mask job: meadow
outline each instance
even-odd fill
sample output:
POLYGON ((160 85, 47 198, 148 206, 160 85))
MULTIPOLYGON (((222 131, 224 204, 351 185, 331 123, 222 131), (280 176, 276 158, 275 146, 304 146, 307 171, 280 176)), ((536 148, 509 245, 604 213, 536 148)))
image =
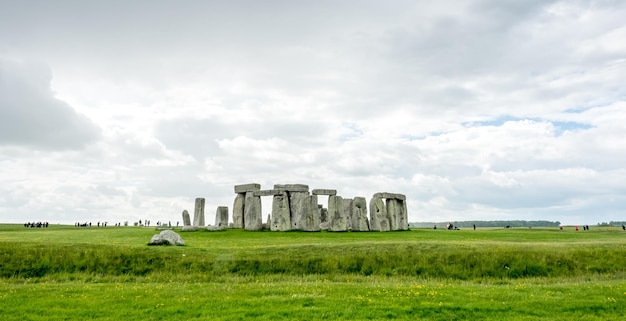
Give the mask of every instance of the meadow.
POLYGON ((159 233, 155 228, 125 227, 90 228, 52 225, 47 229, 27 229, 20 225, 0 224, 0 320, 207 320, 323 320, 573 320, 622 320, 626 314, 626 233, 619 228, 592 227, 590 231, 552 228, 514 229, 496 228, 454 231, 425 229, 397 232, 360 232, 332 233, 223 231, 219 232, 179 232, 188 245, 181 247, 146 246, 152 235, 159 233))

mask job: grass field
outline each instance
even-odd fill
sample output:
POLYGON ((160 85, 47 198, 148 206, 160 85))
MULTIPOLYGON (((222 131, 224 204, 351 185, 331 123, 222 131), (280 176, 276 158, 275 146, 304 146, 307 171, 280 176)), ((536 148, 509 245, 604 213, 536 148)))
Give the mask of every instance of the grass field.
POLYGON ((27 229, 20 225, 0 225, 0 320, 239 320, 248 319, 271 320, 381 320, 385 319, 424 320, 623 320, 626 313, 626 232, 616 228, 593 228, 589 231, 547 229, 486 229, 453 231, 420 229, 405 232, 359 233, 248 232, 240 230, 216 232, 180 232, 187 245, 183 247, 149 247, 147 243, 156 229, 136 227, 79 228, 71 226, 51 226, 47 229, 27 229))

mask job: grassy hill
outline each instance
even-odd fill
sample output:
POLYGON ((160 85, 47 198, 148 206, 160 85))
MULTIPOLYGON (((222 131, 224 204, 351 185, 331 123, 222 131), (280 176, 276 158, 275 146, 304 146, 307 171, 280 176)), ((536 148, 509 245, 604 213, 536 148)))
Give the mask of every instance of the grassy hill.
POLYGON ((419 229, 403 232, 332 233, 223 231, 219 232, 180 232, 187 245, 183 247, 150 247, 146 244, 157 231, 152 228, 131 227, 83 228, 68 226, 51 226, 47 229, 27 229, 20 225, 0 225, 0 320, 121 319, 129 320, 164 319, 171 320, 208 319, 226 320, 241 319, 323 319, 530 320, 567 320, 583 317, 587 320, 620 320, 626 311, 626 233, 617 228, 596 228, 590 231, 576 231, 572 228, 495 229, 462 230, 458 231, 419 229))

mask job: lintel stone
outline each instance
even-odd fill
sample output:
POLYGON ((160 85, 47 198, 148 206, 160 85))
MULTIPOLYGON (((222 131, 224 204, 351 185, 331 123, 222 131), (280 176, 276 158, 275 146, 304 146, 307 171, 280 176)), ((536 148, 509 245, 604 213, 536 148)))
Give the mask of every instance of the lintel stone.
POLYGON ((276 189, 272 189, 270 190, 264 190, 256 191, 254 192, 254 196, 260 197, 261 196, 271 196, 280 195, 285 191, 276 189))
POLYGON ((376 198, 393 199, 406 200, 406 196, 404 194, 392 193, 385 192, 381 192, 379 193, 375 193, 372 198, 376 198))
POLYGON ((290 192, 309 192, 309 187, 308 185, 300 184, 278 184, 274 185, 274 190, 278 190, 290 192))
POLYGON ((337 192, 337 190, 331 189, 313 189, 312 191, 312 195, 321 195, 336 196, 337 192))
POLYGON ((250 183, 252 184, 235 185, 234 188, 235 193, 243 193, 259 191, 261 187, 260 184, 254 183, 250 183))

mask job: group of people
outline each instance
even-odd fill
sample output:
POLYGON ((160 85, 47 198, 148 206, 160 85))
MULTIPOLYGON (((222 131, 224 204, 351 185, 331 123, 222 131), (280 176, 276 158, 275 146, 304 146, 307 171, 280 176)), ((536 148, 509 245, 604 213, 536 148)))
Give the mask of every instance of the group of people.
POLYGON ((24 224, 24 227, 29 228, 48 228, 49 223, 47 222, 28 222, 24 224))
MULTIPOLYGON (((92 226, 92 222, 85 222, 83 223, 77 222, 73 225, 76 227, 90 227, 92 226)), ((106 227, 108 226, 108 222, 97 222, 96 225, 98 227, 106 227)), ((117 227, 122 226, 121 223, 115 223, 115 225, 113 226, 117 227)))

